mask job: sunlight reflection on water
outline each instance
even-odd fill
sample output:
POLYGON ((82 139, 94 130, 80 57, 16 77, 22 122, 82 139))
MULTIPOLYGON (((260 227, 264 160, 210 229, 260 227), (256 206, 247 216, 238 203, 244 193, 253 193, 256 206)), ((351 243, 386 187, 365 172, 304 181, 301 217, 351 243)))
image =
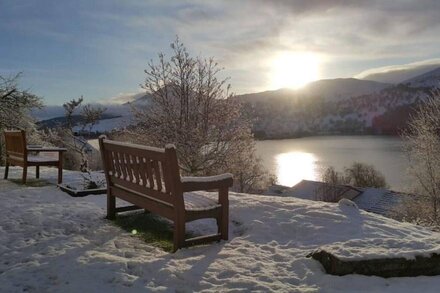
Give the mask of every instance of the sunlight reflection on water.
POLYGON ((403 151, 403 141, 398 137, 374 136, 319 136, 294 139, 257 141, 257 155, 261 157, 264 165, 267 169, 278 177, 277 183, 282 185, 291 186, 303 179, 314 180, 320 180, 321 174, 327 167, 332 166, 338 171, 343 172, 344 168, 351 165, 354 162, 363 162, 372 165, 378 170, 383 173, 392 189, 399 190, 406 190, 409 180, 406 173, 408 167, 408 163, 403 151))
POLYGON ((275 158, 278 180, 278 184, 289 186, 293 186, 299 182, 303 179, 316 180, 318 176, 317 167, 317 158, 314 154, 305 152, 297 151, 292 152, 278 154, 275 158))

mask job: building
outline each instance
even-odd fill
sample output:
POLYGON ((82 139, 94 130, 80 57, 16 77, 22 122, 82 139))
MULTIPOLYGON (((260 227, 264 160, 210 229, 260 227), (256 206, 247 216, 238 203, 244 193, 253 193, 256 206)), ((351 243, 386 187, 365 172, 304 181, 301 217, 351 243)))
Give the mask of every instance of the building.
POLYGON ((398 208, 405 198, 408 198, 410 195, 381 188, 362 188, 345 185, 334 185, 317 181, 303 180, 292 187, 277 185, 272 186, 263 194, 268 195, 289 197, 293 197, 310 200, 333 202, 338 202, 340 199, 345 198, 353 201, 361 209, 388 217, 399 218, 398 208))

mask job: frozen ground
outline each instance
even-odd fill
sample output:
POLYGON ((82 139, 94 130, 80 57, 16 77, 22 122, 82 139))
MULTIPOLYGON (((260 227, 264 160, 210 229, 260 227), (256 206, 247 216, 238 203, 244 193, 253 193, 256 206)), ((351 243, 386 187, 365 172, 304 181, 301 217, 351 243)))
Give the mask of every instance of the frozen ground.
MULTIPOLYGON (((386 256, 389 247, 394 255, 404 255, 411 258, 415 249, 420 249, 422 253, 439 250, 440 235, 409 224, 404 224, 379 216, 361 211, 349 204, 333 204, 290 198, 236 194, 230 194, 230 241, 183 249, 174 254, 170 254, 150 245, 104 220, 105 196, 90 196, 83 198, 73 198, 60 191, 53 185, 41 187, 24 187, 0 178, 0 292, 134 292, 157 291, 180 292, 203 291, 225 291, 338 292, 438 292, 440 285, 440 277, 392 278, 388 279, 355 275, 340 277, 325 274, 321 265, 316 261, 305 257, 312 251, 322 246, 330 247, 345 257, 386 256)), ((202 221, 188 226, 192 230, 204 230, 212 228, 212 221, 202 221)), ((55 182, 56 170, 42 168, 41 178, 50 178, 50 182, 55 182)), ((65 172, 65 181, 77 178, 77 173, 65 172)), ((19 178, 19 168, 11 170, 11 178, 19 178)))

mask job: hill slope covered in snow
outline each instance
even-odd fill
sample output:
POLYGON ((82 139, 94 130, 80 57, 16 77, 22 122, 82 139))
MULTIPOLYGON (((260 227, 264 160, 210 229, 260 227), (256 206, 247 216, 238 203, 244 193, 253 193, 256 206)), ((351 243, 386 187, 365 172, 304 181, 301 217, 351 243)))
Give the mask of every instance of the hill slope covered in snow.
MULTIPOLYGON (((0 292, 131 292, 160 291, 181 292, 204 291, 209 292, 230 291, 340 292, 437 292, 440 285, 440 276, 432 277, 395 278, 387 279, 357 275, 349 275, 342 277, 327 275, 318 261, 306 257, 309 253, 322 246, 342 250, 353 244, 356 252, 355 258, 396 256, 411 257, 418 254, 440 251, 440 234, 409 224, 401 223, 373 214, 361 211, 350 205, 318 202, 289 198, 230 193, 230 241, 182 249, 173 254, 167 253, 118 228, 105 219, 105 196, 97 195, 74 199, 52 185, 41 187, 25 187, 0 179, 0 199, 2 203, 0 243, 0 292)), ((187 228, 195 233, 211 231, 216 226, 209 219, 190 223, 187 228)), ((56 178, 56 169, 42 169, 41 178, 48 178, 55 184, 56 178)), ((65 181, 73 180, 79 174, 65 171, 65 181)), ((19 177, 19 168, 12 168, 10 177, 19 177)))
MULTIPOLYGON (((314 82, 301 89, 295 90, 287 89, 240 95, 233 97, 246 104, 245 108, 254 121, 253 130, 257 138, 287 138, 308 135, 331 134, 396 134, 406 126, 410 116, 418 104, 431 94, 433 89, 440 87, 440 67, 398 84, 390 84, 351 78, 327 79, 314 82)), ((102 132, 109 131, 115 128, 122 128, 133 122, 132 106, 148 106, 151 96, 145 95, 139 97, 130 104, 112 105, 102 105, 107 108, 106 118, 115 117, 110 119, 102 119, 92 130, 102 132)), ((58 117, 54 120, 60 120, 63 110, 61 106, 57 107, 52 107, 34 112, 34 116, 44 125, 52 122, 49 118, 58 117)))
POLYGON ((244 95, 235 97, 245 103, 250 115, 255 121, 253 129, 256 137, 265 138, 287 138, 308 135, 331 134, 396 134, 406 127, 411 115, 418 104, 432 94, 433 89, 440 87, 440 68, 435 69, 397 85, 391 85, 362 80, 347 79, 324 80, 313 83, 301 90, 294 91, 283 89, 275 91, 244 95))

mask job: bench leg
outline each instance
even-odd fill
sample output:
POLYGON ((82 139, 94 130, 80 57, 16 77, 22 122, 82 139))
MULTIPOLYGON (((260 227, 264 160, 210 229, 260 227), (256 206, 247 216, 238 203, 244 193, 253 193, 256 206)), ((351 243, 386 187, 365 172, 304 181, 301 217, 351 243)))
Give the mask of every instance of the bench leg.
POLYGON ((4 179, 7 179, 8 178, 9 166, 9 162, 6 162, 5 171, 4 175, 4 179))
POLYGON ((41 167, 37 165, 36 168, 36 178, 39 179, 40 175, 39 177, 40 173, 39 175, 40 168, 38 167, 41 167))
POLYGON ((107 195, 107 219, 111 220, 115 219, 116 215, 116 209, 115 196, 114 196, 109 193, 107 195))
POLYGON ((220 234, 221 234, 221 230, 222 216, 220 215, 216 218, 217 228, 217 233, 220 234))
POLYGON ((228 189, 222 188, 219 191, 219 197, 221 200, 220 205, 221 203, 221 211, 219 231, 223 240, 228 240, 229 217, 229 206, 228 193, 228 189))
POLYGON ((25 166, 23 167, 22 182, 24 184, 26 184, 27 176, 27 166, 25 166))
POLYGON ((174 221, 174 225, 173 246, 173 252, 175 252, 180 248, 184 246, 185 238, 185 220, 182 218, 176 218, 178 219, 174 221))
POLYGON ((59 152, 59 156, 58 169, 58 184, 61 184, 62 182, 63 173, 62 175, 63 168, 63 152, 59 152))

